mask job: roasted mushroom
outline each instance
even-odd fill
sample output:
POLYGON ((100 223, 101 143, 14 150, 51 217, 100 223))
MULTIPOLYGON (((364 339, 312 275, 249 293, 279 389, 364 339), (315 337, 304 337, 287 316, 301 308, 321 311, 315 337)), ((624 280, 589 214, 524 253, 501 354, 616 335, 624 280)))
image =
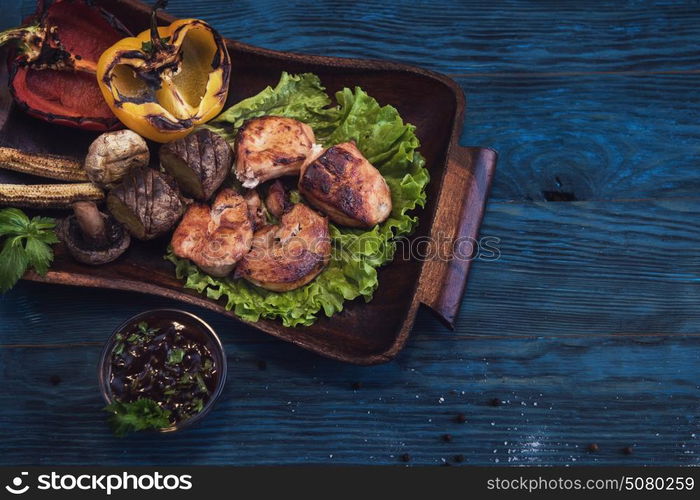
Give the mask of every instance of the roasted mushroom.
POLYGON ((148 165, 150 157, 148 146, 143 138, 131 130, 125 129, 119 131, 104 133, 93 141, 89 148, 85 161, 85 171, 92 182, 102 187, 110 188, 115 186, 132 169, 148 165))
POLYGON ((239 263, 235 270, 234 277, 244 279, 255 285, 272 291, 281 292, 296 289, 312 281, 326 266, 330 260, 331 246, 327 219, 303 204, 296 204, 290 211, 283 215, 279 225, 269 225, 255 233, 252 249, 239 263))
POLYGON ((167 175, 147 167, 142 167, 133 170, 125 177, 120 185, 110 191, 107 197, 107 205, 110 212, 118 221, 125 225, 131 234, 142 241, 152 239, 169 231, 179 220, 184 210, 183 204, 174 181, 167 175))
POLYGON ((74 214, 64 219, 59 226, 59 234, 61 239, 65 244, 70 254, 79 262, 90 265, 101 265, 113 261, 125 252, 129 246, 131 239, 129 234, 124 227, 111 217, 99 211, 95 202, 73 202, 74 214))
POLYGON ((328 215, 332 221, 345 226, 369 228, 388 219, 392 209, 391 192, 383 176, 362 154, 353 142, 346 142, 327 149, 310 164, 303 166, 299 182, 299 190, 308 202, 328 215))
POLYGON ((298 174, 302 166, 315 154, 320 151, 320 146, 315 145, 315 137, 312 129, 306 124, 290 118, 271 116, 264 116, 246 121, 238 132, 235 148, 236 158, 235 162, 236 176, 245 188, 253 188, 260 183, 286 175, 294 175, 298 174))
POLYGON ((217 196, 211 208, 204 204, 194 203, 188 210, 173 235, 171 243, 175 255, 189 259, 205 272, 215 277, 224 277, 232 271, 238 261, 250 250, 253 237, 253 229, 248 213, 248 207, 244 198, 231 189, 223 189, 217 196))
POLYGON ((160 162, 162 167, 175 179, 183 193, 196 199, 203 201, 208 200, 221 185, 230 173, 233 161, 233 153, 227 142, 220 136, 207 129, 202 129, 183 138, 163 145, 160 149, 160 162))

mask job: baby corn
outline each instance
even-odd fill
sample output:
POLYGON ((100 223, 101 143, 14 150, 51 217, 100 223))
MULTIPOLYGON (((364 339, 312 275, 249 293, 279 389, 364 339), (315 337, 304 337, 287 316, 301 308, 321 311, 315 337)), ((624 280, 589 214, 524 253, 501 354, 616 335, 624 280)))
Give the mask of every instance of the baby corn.
POLYGON ((91 183, 77 183, 75 184, 42 184, 32 185, 10 184, 0 184, 0 205, 33 208, 70 208, 72 203, 78 201, 99 201, 104 199, 104 193, 100 188, 91 183))
POLYGON ((6 169, 38 176, 48 178, 67 181, 88 181, 87 175, 81 163, 71 159, 53 155, 31 153, 27 153, 16 149, 4 147, 0 147, 0 167, 6 169))

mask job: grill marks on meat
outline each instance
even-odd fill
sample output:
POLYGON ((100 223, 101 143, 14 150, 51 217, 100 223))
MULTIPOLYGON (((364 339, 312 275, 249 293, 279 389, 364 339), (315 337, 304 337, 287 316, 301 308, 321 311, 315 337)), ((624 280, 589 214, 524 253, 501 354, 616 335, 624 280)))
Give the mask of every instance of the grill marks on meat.
POLYGON ((215 277, 224 277, 231 273, 239 260, 250 250, 253 239, 253 227, 249 217, 248 206, 243 196, 230 189, 224 189, 217 196, 211 208, 206 205, 197 203, 190 206, 173 236, 171 242, 174 253, 179 257, 189 259, 205 272, 215 277))
POLYGON ((272 291, 281 292, 296 289, 312 281, 326 266, 330 260, 331 246, 327 219, 305 205, 297 204, 283 215, 279 225, 270 225, 255 233, 252 249, 240 262, 236 268, 234 277, 243 278, 255 285, 272 291))
POLYGON ((247 120, 239 130, 235 147, 235 169, 238 180, 247 188, 252 188, 263 182, 287 175, 297 175, 302 167, 320 149, 315 144, 315 137, 312 129, 306 124, 290 118, 269 116, 247 120))
POLYGON ((368 228, 387 220, 392 210, 391 192, 383 176, 362 154, 353 142, 347 142, 324 149, 316 144, 313 130, 303 122, 283 117, 266 116, 247 120, 238 132, 232 161, 223 147, 217 150, 216 140, 208 130, 195 133, 182 140, 163 146, 160 162, 177 178, 185 192, 203 201, 218 189, 229 171, 224 166, 233 162, 236 176, 246 189, 240 194, 230 188, 221 190, 212 206, 196 203, 189 208, 172 239, 173 252, 178 256, 189 259, 211 276, 241 278, 259 287, 278 292, 294 290, 312 281, 325 269, 331 258, 331 243, 328 218, 340 225, 368 228), (287 190, 279 179, 269 185, 263 201, 254 186, 285 175, 300 175, 297 187, 307 202, 329 216, 324 216, 302 203, 292 204, 287 190), (268 224, 268 215, 274 216, 280 223, 268 224))
POLYGON ((328 215, 332 221, 342 225, 369 228, 387 219, 392 209, 391 192, 383 176, 362 154, 353 142, 347 142, 330 147, 314 160, 302 168, 299 184, 299 190, 310 203, 328 215))

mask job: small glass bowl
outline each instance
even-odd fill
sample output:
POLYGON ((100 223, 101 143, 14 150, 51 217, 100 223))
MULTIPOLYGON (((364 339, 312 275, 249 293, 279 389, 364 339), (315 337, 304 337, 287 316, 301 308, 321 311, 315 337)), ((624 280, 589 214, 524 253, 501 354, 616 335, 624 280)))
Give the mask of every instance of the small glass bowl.
POLYGON ((177 309, 155 309, 140 313, 130 318, 117 327, 112 333, 104 346, 100 359, 98 370, 99 384, 101 393, 107 404, 114 403, 114 397, 110 386, 111 370, 111 356, 117 342, 117 335, 128 327, 143 321, 152 323, 156 320, 164 320, 176 321, 190 327, 190 333, 201 343, 208 347, 214 359, 215 364, 218 368, 218 379, 215 388, 206 404, 200 412, 188 419, 157 431, 165 433, 177 431, 196 423, 204 418, 212 409, 216 401, 222 392, 226 381, 227 369, 226 356, 220 339, 213 329, 207 323, 197 316, 188 312, 177 309))

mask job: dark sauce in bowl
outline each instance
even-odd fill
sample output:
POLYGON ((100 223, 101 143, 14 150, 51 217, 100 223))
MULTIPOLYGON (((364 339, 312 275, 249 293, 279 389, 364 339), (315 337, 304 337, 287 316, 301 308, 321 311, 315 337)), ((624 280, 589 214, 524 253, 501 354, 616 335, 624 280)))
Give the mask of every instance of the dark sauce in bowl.
POLYGON ((208 325, 194 315, 179 310, 155 310, 140 314, 127 321, 116 330, 105 348, 100 368, 102 391, 109 404, 114 401, 129 403, 145 398, 155 401, 160 407, 170 412, 170 427, 160 430, 175 430, 184 424, 200 418, 208 411, 223 387, 226 365, 223 349, 218 338, 208 325))

